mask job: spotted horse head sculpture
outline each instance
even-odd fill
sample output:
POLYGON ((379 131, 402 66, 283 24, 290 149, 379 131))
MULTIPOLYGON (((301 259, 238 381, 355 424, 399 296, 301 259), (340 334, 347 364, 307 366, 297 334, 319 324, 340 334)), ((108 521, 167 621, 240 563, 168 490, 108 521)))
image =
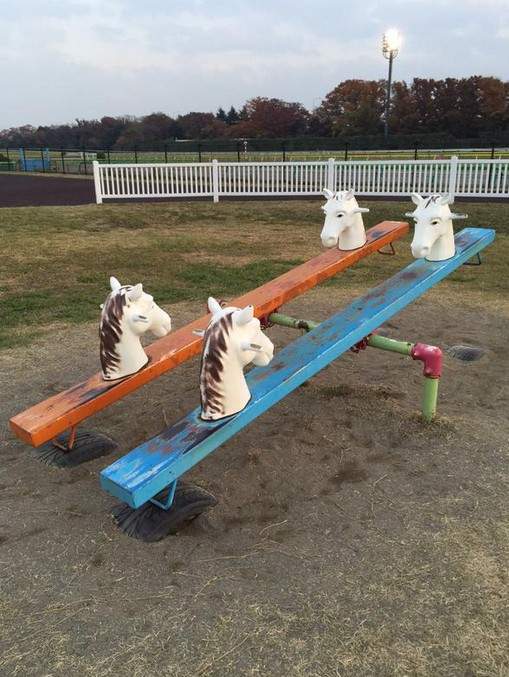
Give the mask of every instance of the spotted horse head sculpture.
POLYGON ((242 309, 235 307, 223 307, 212 296, 208 300, 208 308, 212 315, 210 322, 206 330, 194 332, 204 338, 200 374, 201 418, 205 420, 216 420, 235 414, 244 409, 251 397, 243 371, 244 367, 251 363, 257 366, 266 366, 273 359, 274 345, 261 329, 260 322, 254 315, 253 305, 242 309))
POLYGON ((114 277, 110 277, 111 291, 102 307, 99 332, 100 340, 100 356, 103 378, 108 381, 125 377, 138 371, 148 362, 148 358, 141 344, 140 337, 148 331, 160 338, 171 332, 171 317, 155 303, 152 296, 144 292, 141 282, 135 286, 123 285, 114 277))
POLYGON ((452 213, 449 206, 453 201, 453 197, 449 195, 433 194, 426 198, 414 192, 411 196, 412 202, 417 206, 413 212, 406 213, 405 216, 413 218, 415 222, 414 236, 411 245, 412 254, 416 259, 423 258, 430 261, 438 261, 447 260, 455 255, 455 247, 453 225, 453 220, 468 218, 465 214, 452 213))
POLYGON ((369 212, 368 208, 359 207, 356 199, 352 190, 334 192, 324 188, 323 193, 328 200, 322 208, 325 214, 325 220, 321 235, 322 245, 328 248, 336 246, 342 250, 352 250, 363 246, 366 242, 366 237, 362 214, 369 212))

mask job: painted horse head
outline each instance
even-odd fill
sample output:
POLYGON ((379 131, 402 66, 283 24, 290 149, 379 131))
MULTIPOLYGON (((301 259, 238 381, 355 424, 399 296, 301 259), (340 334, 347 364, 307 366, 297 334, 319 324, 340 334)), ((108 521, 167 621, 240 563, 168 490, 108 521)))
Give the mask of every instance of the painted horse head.
POLYGON ((245 407, 251 397, 243 372, 244 367, 251 363, 261 367, 270 363, 274 353, 274 345, 261 329, 259 320, 255 318, 253 306, 248 306, 242 309, 235 307, 223 307, 211 296, 208 300, 208 306, 212 316, 207 329, 203 332, 195 332, 204 337, 200 374, 201 418, 205 420, 217 420, 237 413, 245 407))
POLYGON ((322 208, 325 214, 325 220, 321 235, 322 245, 328 248, 336 246, 342 250, 350 250, 359 248, 366 243, 365 230, 361 213, 368 213, 369 209, 359 207, 356 199, 353 190, 334 192, 324 188, 323 193, 328 200, 322 208))
POLYGON ((111 291, 102 307, 99 332, 100 338, 100 356, 104 380, 115 380, 135 373, 147 363, 148 358, 141 344, 140 337, 148 331, 160 338, 171 332, 171 317, 155 303, 152 296, 144 292, 141 283, 134 286, 123 285, 114 277, 110 277, 111 291))
POLYGON ((413 212, 404 215, 413 218, 415 222, 414 236, 411 245, 412 255, 417 259, 424 258, 430 261, 439 261, 451 258, 455 253, 455 249, 453 225, 453 219, 465 219, 468 215, 452 213, 448 205, 454 201, 451 195, 433 194, 426 198, 414 192, 411 196, 412 202, 417 206, 413 212))

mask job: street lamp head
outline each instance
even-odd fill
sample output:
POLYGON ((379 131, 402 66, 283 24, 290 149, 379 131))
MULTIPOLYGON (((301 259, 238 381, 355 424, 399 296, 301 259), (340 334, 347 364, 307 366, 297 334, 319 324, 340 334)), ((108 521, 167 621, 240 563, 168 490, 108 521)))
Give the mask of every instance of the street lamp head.
POLYGON ((399 48, 400 50, 402 40, 401 35, 397 29, 391 28, 386 31, 383 36, 382 47, 382 51, 385 58, 395 58, 398 54, 399 48))

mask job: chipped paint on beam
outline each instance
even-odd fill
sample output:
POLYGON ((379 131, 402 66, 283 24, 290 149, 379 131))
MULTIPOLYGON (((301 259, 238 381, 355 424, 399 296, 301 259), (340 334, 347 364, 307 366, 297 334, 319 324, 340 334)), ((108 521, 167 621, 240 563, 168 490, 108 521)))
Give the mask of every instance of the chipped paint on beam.
MULTIPOLYGON (((199 353, 203 342, 193 334, 193 330, 206 327, 211 316, 206 315, 150 344, 146 349, 149 360, 147 366, 135 374, 115 382, 105 382, 99 372, 85 381, 45 400, 14 416, 10 421, 11 428, 18 437, 36 447, 52 439, 69 428, 74 426, 199 353)), ((367 230, 367 243, 357 250, 343 251, 336 249, 328 250, 240 297, 231 301, 232 305, 241 307, 252 304, 257 317, 264 317, 285 303, 327 279, 353 265, 360 260, 407 234, 409 228, 406 222, 384 221, 367 230)))

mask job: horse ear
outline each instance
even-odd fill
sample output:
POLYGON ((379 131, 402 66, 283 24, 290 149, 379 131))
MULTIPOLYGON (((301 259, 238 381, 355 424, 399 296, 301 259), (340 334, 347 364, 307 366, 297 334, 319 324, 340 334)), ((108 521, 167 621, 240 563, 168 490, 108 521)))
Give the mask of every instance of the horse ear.
POLYGON ((211 314, 215 314, 219 312, 221 312, 222 308, 220 304, 215 298, 209 296, 208 301, 208 308, 211 314))
POLYGON ((121 288, 121 284, 117 278, 111 275, 110 280, 110 287, 113 292, 117 291, 121 288))
POLYGON ((439 205, 444 205, 451 204, 455 201, 454 200, 453 196, 449 193, 446 194, 441 196, 440 196, 437 201, 439 205))
POLYGON ((328 200, 333 198, 334 194, 333 192, 326 188, 322 190, 323 194, 328 200))
POLYGON ((411 195, 411 199, 414 204, 418 206, 422 203, 424 199, 420 194, 416 193, 412 193, 411 195))
POLYGON ((352 189, 348 189, 345 193, 343 197, 344 200, 349 200, 353 198, 354 198, 354 190, 352 189))
POLYGON ((236 325, 241 326, 249 323, 253 319, 254 315, 254 309, 252 305, 250 305, 240 310, 235 312, 233 317, 236 325))
POLYGON ((143 288, 141 283, 136 284, 132 289, 127 292, 127 297, 129 301, 136 301, 140 299, 143 293, 143 288))

